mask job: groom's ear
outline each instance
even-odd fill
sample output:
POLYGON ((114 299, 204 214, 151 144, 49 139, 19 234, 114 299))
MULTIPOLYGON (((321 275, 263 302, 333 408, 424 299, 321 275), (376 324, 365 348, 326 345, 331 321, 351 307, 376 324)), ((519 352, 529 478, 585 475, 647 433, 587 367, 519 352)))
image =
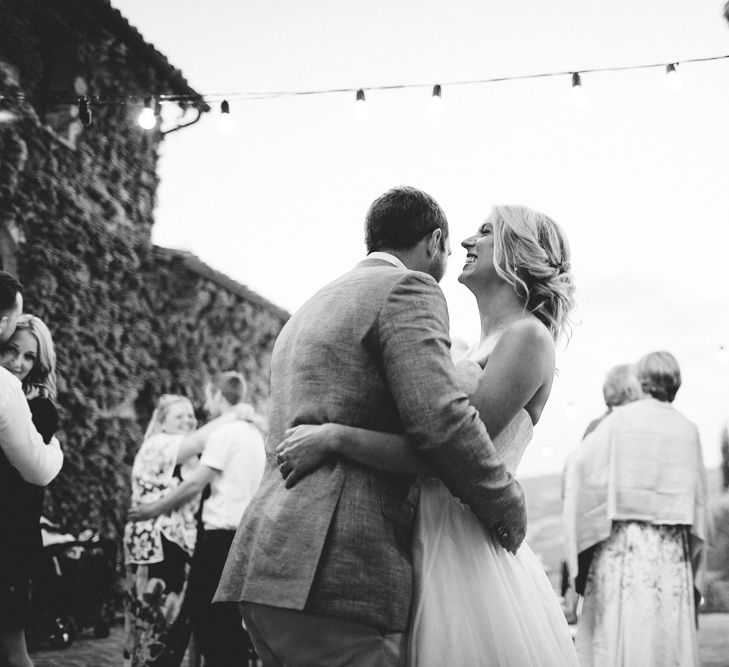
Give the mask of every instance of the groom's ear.
POLYGON ((440 228, 436 228, 429 236, 427 245, 428 257, 432 256, 443 250, 444 244, 444 240, 442 231, 440 228))

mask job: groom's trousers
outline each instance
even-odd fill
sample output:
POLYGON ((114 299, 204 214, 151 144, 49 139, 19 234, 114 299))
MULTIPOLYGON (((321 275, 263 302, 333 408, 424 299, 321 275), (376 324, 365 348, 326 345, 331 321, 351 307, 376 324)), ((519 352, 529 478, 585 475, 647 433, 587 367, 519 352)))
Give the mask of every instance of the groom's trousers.
POLYGON ((331 617, 319 616, 300 611, 246 602, 240 602, 241 614, 257 652, 265 667, 289 666, 294 667, 338 667, 346 665, 353 667, 402 667, 406 664, 407 644, 407 635, 403 633, 383 634, 374 627, 331 617))

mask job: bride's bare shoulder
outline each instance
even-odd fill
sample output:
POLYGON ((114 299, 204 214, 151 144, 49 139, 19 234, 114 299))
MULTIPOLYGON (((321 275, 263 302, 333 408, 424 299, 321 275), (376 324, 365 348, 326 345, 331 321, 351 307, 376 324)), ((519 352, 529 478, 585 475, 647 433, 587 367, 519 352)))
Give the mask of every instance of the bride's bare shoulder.
POLYGON ((531 367, 533 372, 540 368, 545 374, 555 364, 555 344, 549 331, 538 319, 529 317, 518 320, 507 327, 496 344, 490 356, 490 361, 497 361, 513 367, 531 367))
POLYGON ((535 317, 525 317, 509 325, 504 331, 497 344, 503 343, 511 345, 537 346, 538 349, 554 349, 554 342, 550 333, 546 326, 535 317))

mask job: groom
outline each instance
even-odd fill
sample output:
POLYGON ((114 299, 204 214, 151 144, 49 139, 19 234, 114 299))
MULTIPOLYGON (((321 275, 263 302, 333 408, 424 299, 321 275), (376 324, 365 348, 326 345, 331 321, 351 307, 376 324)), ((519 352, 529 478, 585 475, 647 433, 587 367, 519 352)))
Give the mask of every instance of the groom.
POLYGON ((215 600, 241 602, 241 613, 264 665, 404 665, 412 587, 411 544, 417 495, 413 477, 379 472, 342 459, 332 459, 287 490, 273 453, 289 426, 335 422, 377 431, 408 434, 413 446, 451 490, 498 536, 504 547, 514 552, 524 538, 526 517, 521 487, 504 469, 477 413, 457 384, 449 352, 448 310, 438 282, 443 277, 450 252, 447 220, 440 206, 427 194, 408 186, 390 190, 374 201, 365 217, 368 257, 348 273, 323 288, 290 319, 276 341, 272 359, 270 432, 267 441, 267 463, 261 487, 245 512, 232 545, 215 600))

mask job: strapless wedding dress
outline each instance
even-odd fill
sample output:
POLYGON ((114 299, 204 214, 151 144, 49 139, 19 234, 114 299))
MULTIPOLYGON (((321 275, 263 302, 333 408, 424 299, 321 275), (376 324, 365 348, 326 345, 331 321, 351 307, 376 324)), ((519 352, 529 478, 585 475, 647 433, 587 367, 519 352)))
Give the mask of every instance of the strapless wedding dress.
MULTIPOLYGON (((514 556, 496 542, 469 508, 456 499, 438 479, 426 478, 420 481, 421 489, 413 546, 413 561, 416 584, 412 615, 408 661, 410 667, 467 667, 482 666, 535 667, 575 667, 578 662, 565 617, 541 563, 525 542, 514 556)), ((493 442, 509 471, 513 474, 532 436, 532 425, 528 413, 522 410, 493 442)), ((474 390, 482 369, 474 362, 461 362, 457 367, 463 388, 469 393, 474 390)))

